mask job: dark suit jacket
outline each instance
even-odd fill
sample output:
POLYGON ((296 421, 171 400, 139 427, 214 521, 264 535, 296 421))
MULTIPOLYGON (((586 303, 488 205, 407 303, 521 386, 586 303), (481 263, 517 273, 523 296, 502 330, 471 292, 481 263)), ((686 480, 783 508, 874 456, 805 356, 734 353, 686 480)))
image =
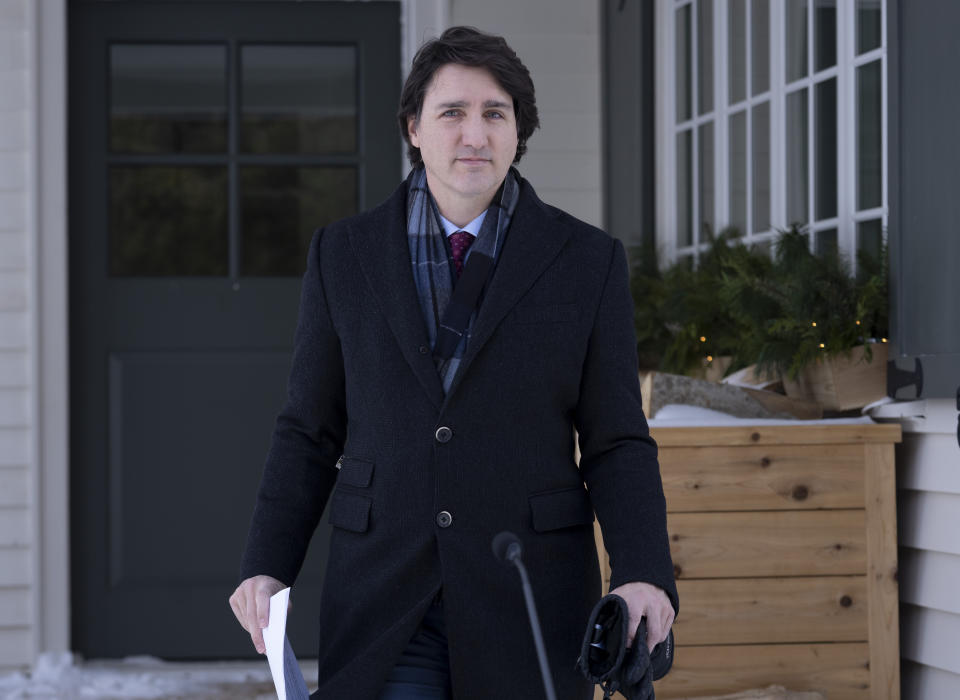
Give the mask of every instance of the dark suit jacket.
POLYGON ((522 539, 559 699, 585 700, 592 692, 574 668, 588 613, 602 592, 592 526, 596 510, 612 562, 612 588, 627 581, 648 581, 664 589, 677 607, 656 448, 642 413, 627 266, 621 243, 541 201, 524 180, 514 218, 481 306, 463 362, 446 398, 434 365, 415 292, 405 228, 405 183, 381 206, 318 231, 310 246, 287 401, 279 416, 259 492, 241 575, 268 574, 292 585, 328 498, 333 529, 321 606, 318 698, 373 700, 438 590, 442 588, 454 693, 457 700, 542 697, 542 684, 517 573, 495 562, 490 543, 497 532, 510 529, 522 539), (574 460, 574 427, 582 453, 579 470, 574 460), (445 528, 437 517, 443 510, 453 517, 445 528), (449 440, 438 440, 439 427, 450 428, 449 440))

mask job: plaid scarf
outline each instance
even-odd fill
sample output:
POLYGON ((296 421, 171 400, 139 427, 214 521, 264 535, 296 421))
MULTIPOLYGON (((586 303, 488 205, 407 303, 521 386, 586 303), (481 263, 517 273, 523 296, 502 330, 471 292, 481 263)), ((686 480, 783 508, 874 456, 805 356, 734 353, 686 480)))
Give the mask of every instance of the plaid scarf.
MULTIPOLYGON (((428 189, 425 168, 419 167, 413 170, 408 178, 407 219, 408 242, 413 274, 422 313, 425 321, 431 348, 436 348, 437 330, 452 293, 455 277, 450 248, 445 236, 436 204, 428 189)), ((512 167, 489 207, 478 235, 467 254, 464 264, 474 250, 486 254, 496 263, 519 196, 519 179, 512 167)), ((444 391, 448 392, 465 351, 476 316, 476 310, 453 356, 447 360, 435 358, 444 391)))

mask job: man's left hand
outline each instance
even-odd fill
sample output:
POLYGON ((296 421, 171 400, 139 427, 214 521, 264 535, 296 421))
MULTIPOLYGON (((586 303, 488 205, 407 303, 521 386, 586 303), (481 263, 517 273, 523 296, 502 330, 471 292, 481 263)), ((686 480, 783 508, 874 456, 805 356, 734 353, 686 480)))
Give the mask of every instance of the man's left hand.
POLYGON ((618 595, 626 601, 630 614, 628 646, 632 646, 633 638, 642 618, 647 617, 647 649, 652 652, 655 645, 665 640, 674 621, 675 613, 668 597, 662 589, 651 584, 643 582, 631 582, 621 585, 609 593, 618 595))

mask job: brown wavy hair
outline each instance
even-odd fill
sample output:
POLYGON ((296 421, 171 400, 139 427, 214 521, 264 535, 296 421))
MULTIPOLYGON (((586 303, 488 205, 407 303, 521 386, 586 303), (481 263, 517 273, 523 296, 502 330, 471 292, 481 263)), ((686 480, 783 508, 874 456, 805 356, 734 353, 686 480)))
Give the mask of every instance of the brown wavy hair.
POLYGON ((422 164, 421 150, 411 144, 406 123, 412 117, 416 122, 420 119, 425 95, 437 71, 448 63, 487 69, 512 99, 518 134, 518 143, 514 163, 518 163, 527 149, 527 140, 539 126, 534 87, 529 71, 503 37, 485 33, 473 27, 455 26, 444 31, 441 36, 425 43, 415 55, 410 72, 402 89, 397 117, 401 133, 408 146, 407 153, 412 166, 422 164))

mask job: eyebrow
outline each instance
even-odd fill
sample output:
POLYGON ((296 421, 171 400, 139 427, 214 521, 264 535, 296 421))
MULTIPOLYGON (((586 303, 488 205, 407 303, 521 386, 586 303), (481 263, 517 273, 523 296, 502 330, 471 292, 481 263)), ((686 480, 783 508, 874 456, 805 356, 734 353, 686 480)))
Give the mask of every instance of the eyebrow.
MULTIPOLYGON (((462 100, 460 101, 446 102, 438 105, 438 108, 446 109, 455 108, 463 108, 468 106, 468 102, 462 100)), ((483 103, 483 108, 507 108, 512 106, 499 100, 498 100, 488 100, 483 103)))

